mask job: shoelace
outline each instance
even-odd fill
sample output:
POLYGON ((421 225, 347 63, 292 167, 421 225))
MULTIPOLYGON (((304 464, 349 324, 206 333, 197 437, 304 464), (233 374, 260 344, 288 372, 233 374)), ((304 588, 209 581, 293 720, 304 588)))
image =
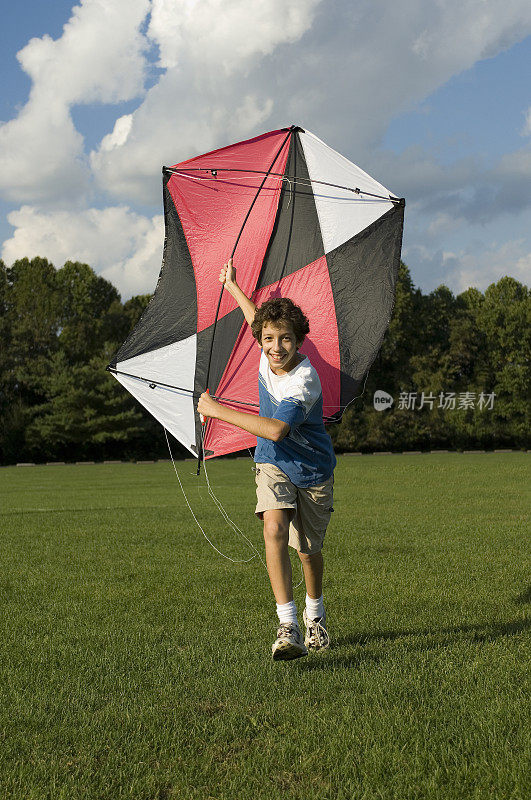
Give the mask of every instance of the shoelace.
POLYGON ((320 620, 308 620, 308 635, 312 645, 318 645, 321 647, 325 647, 329 645, 329 639, 327 631, 322 625, 320 620))
POLYGON ((277 631, 277 638, 281 638, 283 634, 289 635, 293 634, 295 635, 299 634, 300 638, 300 632, 297 626, 296 626, 291 623, 281 623, 277 631))

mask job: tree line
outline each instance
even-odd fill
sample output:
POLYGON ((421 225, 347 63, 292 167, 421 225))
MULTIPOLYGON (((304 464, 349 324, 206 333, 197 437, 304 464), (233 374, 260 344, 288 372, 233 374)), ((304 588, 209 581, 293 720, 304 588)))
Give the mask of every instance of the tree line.
MULTIPOLYGON (((531 294, 528 288, 511 277, 504 277, 483 293, 473 287, 456 296, 444 285, 426 295, 414 286, 407 266, 401 263, 394 312, 380 352, 367 377, 363 394, 348 407, 341 422, 329 427, 337 451, 530 448, 531 294), (383 399, 377 410, 373 400, 377 391, 383 399)), ((168 456, 162 428, 104 369, 145 310, 151 295, 138 295, 123 303, 116 288, 84 263, 68 261, 59 270, 45 258, 24 258, 8 267, 0 260, 0 463, 155 458, 168 456)))

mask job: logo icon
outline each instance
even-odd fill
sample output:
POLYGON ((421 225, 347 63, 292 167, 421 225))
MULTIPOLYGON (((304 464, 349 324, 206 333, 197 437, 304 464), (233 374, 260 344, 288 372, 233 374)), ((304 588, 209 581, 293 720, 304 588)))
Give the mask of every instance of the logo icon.
POLYGON ((391 407, 393 403, 393 397, 386 392, 382 390, 376 390, 373 397, 373 403, 375 410, 380 411, 386 410, 386 409, 391 407))

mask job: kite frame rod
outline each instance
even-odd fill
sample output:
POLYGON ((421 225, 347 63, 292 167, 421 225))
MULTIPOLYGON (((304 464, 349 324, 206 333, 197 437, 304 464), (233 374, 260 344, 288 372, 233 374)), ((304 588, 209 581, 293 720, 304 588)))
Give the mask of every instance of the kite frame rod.
MULTIPOLYGON (((106 369, 110 373, 122 375, 142 381, 153 387, 160 386, 160 387, 169 388, 184 392, 194 396, 199 397, 202 392, 169 384, 135 375, 114 368, 109 365, 106 369)), ((259 404, 237 400, 221 396, 212 395, 212 398, 218 401, 223 402, 254 407, 259 409, 259 404)))
MULTIPOLYGON (((237 246, 239 242, 248 219, 259 195, 280 154, 291 137, 293 130, 293 126, 288 132, 270 165, 269 169, 265 175, 247 212, 232 251, 230 258, 233 258, 237 246)), ((210 373, 214 342, 218 317, 224 289, 222 284, 219 296, 215 315, 206 374, 206 386, 208 391, 210 373)), ((198 456, 199 456, 198 463, 197 472, 198 476, 203 452, 203 441, 201 438, 198 456)))
POLYGON ((310 183, 314 183, 334 188, 342 189, 357 194, 361 194, 378 199, 400 204, 405 203, 404 198, 398 198, 391 195, 385 196, 375 194, 359 189, 358 187, 354 188, 310 178, 295 176, 287 176, 280 173, 271 172, 267 172, 259 170, 214 167, 210 168, 185 168, 179 169, 163 167, 163 172, 179 175, 194 171, 201 172, 211 172, 214 178, 216 172, 234 172, 256 174, 264 174, 266 176, 282 177, 290 180, 310 183))
MULTIPOLYGON (((268 176, 272 174, 271 171, 280 154, 283 150, 285 146, 292 134, 292 129, 290 129, 285 137, 261 183, 243 221, 242 225, 231 253, 230 259, 233 257, 248 219, 268 176)), ((219 296, 215 316, 210 349, 206 375, 206 385, 208 390, 210 372, 214 341, 219 311, 223 294, 224 285, 222 286, 219 296)))
MULTIPOLYGON (((172 389, 190 394, 193 397, 199 397, 202 392, 174 385, 136 375, 119 370, 108 365, 105 370, 113 374, 117 374, 132 378, 147 383, 151 388, 160 387, 172 389)), ((259 408, 259 404, 235 399, 222 396, 212 395, 212 399, 221 402, 247 406, 255 408, 259 408)), ((337 413, 342 414, 347 406, 339 407, 341 411, 334 414, 323 414, 323 421, 328 424, 340 421, 341 417, 339 419, 335 418, 337 413)))

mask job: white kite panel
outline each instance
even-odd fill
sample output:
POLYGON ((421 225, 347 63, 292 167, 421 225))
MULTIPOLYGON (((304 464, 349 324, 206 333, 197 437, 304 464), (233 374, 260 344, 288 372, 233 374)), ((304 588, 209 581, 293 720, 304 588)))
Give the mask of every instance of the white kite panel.
POLYGON ((307 164, 310 179, 361 190, 360 196, 345 189, 339 189, 316 183, 312 184, 325 250, 328 253, 366 228, 393 207, 393 202, 363 196, 363 192, 387 197, 392 193, 357 166, 328 146, 312 133, 306 131, 299 134, 307 164))
POLYGON ((197 343, 196 334, 186 339, 117 363, 116 368, 119 372, 124 372, 139 377, 135 378, 113 373, 122 385, 180 442, 194 455, 198 454, 191 449, 195 444, 195 405, 193 396, 197 343), (170 384, 178 388, 170 388, 158 385, 151 389, 149 384, 139 378, 170 384))

